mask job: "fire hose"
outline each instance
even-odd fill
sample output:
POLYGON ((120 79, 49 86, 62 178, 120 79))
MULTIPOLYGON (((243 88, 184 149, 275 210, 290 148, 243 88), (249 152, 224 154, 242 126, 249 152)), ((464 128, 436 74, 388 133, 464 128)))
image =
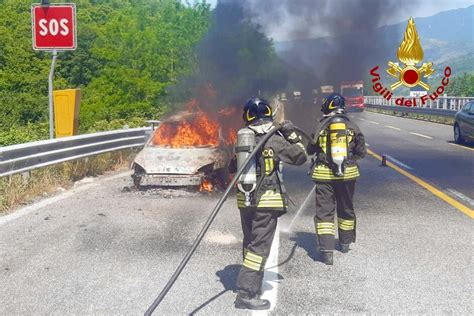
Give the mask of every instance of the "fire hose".
MULTIPOLYGON (((158 296, 144 314, 146 316, 151 316, 154 311, 163 300, 187 264, 202 240, 204 236, 220 210, 223 204, 239 179, 239 178, 249 163, 257 153, 259 151, 272 135, 279 131, 283 127, 279 126, 275 126, 258 142, 253 150, 236 173, 223 195, 219 200, 194 242, 171 277, 158 296)), ((306 138, 311 141, 311 139, 304 131, 299 128, 295 127, 296 131, 306 138)))

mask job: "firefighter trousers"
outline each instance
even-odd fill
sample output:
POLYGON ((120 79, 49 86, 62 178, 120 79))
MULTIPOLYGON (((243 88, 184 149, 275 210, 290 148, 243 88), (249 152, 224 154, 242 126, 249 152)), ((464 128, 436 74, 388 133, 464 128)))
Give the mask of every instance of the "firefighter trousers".
POLYGON ((353 203, 353 198, 356 180, 349 181, 316 182, 315 188, 316 204, 316 214, 314 218, 318 246, 320 251, 331 251, 335 249, 335 222, 334 220, 335 212, 337 209, 337 221, 339 241, 342 244, 348 244, 355 242, 356 234, 356 218, 353 203))
POLYGON ((273 211, 245 210, 240 210, 241 220, 243 232, 243 263, 237 279, 237 288, 239 292, 243 292, 253 296, 261 293, 262 282, 265 264, 269 254, 276 229, 279 212, 273 211))

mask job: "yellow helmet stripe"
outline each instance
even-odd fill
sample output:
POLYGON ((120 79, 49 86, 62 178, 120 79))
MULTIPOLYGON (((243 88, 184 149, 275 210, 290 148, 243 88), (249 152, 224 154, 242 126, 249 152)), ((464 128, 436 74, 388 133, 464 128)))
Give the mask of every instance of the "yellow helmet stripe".
POLYGON ((251 121, 255 119, 257 117, 253 116, 250 116, 250 112, 248 109, 246 115, 246 120, 250 122, 251 121))
POLYGON ((267 105, 266 108, 267 106, 267 113, 264 115, 268 116, 271 116, 272 115, 272 111, 271 107, 267 105))

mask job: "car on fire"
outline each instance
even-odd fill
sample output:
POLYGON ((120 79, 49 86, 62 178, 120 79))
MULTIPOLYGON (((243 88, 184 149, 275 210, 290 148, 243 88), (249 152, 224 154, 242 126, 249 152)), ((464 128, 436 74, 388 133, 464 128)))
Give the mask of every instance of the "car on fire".
POLYGON ((138 154, 131 165, 133 172, 132 177, 135 187, 140 188, 149 186, 168 187, 199 187, 203 190, 211 191, 213 184, 224 185, 229 178, 228 168, 233 154, 232 146, 234 139, 234 134, 232 129, 225 130, 218 121, 210 118, 203 112, 192 113, 188 112, 181 112, 162 121, 157 128, 153 130, 145 146, 138 154))

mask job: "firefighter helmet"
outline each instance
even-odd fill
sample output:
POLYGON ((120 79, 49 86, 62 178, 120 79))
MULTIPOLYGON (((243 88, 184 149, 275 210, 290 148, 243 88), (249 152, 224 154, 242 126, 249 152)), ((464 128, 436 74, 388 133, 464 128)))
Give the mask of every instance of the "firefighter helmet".
POLYGON ((345 100, 343 96, 338 93, 331 93, 327 98, 323 99, 322 109, 321 110, 324 114, 328 114, 334 111, 343 112, 345 108, 345 100))
POLYGON ((266 100, 256 97, 252 97, 246 101, 243 112, 243 119, 247 125, 254 124, 263 121, 272 121, 273 117, 273 112, 272 108, 266 100))

